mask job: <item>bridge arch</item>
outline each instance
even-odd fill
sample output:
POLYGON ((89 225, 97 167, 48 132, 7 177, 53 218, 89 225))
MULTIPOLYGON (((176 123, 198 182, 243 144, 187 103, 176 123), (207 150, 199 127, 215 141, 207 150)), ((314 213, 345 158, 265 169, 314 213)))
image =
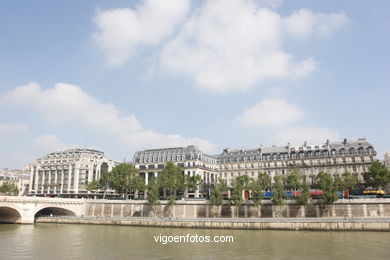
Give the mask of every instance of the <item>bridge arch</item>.
POLYGON ((19 210, 13 207, 9 206, 0 206, 0 223, 20 223, 22 222, 22 218, 21 214, 19 210))
POLYGON ((72 210, 61 207, 53 207, 47 206, 49 207, 43 207, 37 210, 35 214, 34 213, 34 218, 45 216, 76 216, 76 213, 73 211, 72 210))

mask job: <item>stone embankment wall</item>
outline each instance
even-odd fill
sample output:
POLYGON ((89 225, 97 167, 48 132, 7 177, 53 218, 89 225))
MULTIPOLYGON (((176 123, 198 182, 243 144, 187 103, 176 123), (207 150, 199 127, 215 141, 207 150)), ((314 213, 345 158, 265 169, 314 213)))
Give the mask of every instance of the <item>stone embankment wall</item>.
POLYGON ((390 199, 367 199, 363 200, 341 200, 332 205, 322 206, 311 204, 307 206, 300 206, 290 201, 286 204, 281 206, 273 205, 268 200, 261 206, 255 206, 248 204, 237 206, 224 205, 218 206, 211 205, 206 201, 177 201, 176 205, 167 205, 166 202, 161 202, 161 205, 151 206, 145 201, 108 201, 96 200, 86 201, 85 216, 90 217, 112 217, 116 218, 139 217, 186 219, 207 218, 316 218, 331 217, 354 218, 377 217, 390 217, 390 199))
POLYGON ((198 228, 221 229, 247 229, 254 230, 258 229, 281 230, 306 230, 349 231, 390 231, 390 218, 367 218, 353 219, 331 218, 275 218, 261 219, 229 218, 179 219, 155 218, 140 218, 136 217, 130 218, 116 218, 112 217, 108 218, 80 217, 64 217, 52 217, 38 218, 35 222, 40 223, 75 224, 119 225, 142 226, 182 228, 198 228))

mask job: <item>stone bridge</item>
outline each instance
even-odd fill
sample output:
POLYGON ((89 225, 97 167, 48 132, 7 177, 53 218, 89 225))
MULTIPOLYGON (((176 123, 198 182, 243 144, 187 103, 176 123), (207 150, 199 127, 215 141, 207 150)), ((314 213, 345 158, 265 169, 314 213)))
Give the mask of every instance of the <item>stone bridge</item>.
POLYGON ((59 215, 74 216, 80 216, 84 215, 86 203, 84 199, 49 198, 33 197, 0 196, 0 223, 15 223, 30 224, 34 223, 36 217, 48 215, 59 216, 59 215))

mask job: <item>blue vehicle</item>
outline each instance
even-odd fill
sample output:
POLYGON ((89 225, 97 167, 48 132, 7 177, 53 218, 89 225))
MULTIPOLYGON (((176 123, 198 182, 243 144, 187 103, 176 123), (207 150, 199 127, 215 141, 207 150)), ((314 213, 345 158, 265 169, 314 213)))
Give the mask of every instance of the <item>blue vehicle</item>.
POLYGON ((263 193, 263 198, 266 199, 271 199, 273 196, 273 192, 272 192, 267 191, 263 193))

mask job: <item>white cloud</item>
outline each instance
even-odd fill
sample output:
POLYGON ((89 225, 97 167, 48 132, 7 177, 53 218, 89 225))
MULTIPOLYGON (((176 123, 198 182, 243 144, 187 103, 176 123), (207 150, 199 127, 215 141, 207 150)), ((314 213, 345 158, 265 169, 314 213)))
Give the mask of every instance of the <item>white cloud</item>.
MULTIPOLYGON (((23 107, 33 111, 40 115, 50 124, 59 125, 72 124, 97 130, 110 134, 108 138, 126 145, 133 149, 137 149, 149 147, 161 147, 166 146, 195 144, 205 151, 210 152, 214 150, 215 146, 208 141, 198 138, 188 138, 177 135, 170 135, 158 133, 153 130, 143 129, 141 124, 134 115, 122 115, 114 105, 103 103, 84 92, 80 87, 64 83, 58 83, 52 88, 44 89, 35 83, 30 83, 24 86, 18 87, 0 97, 0 104, 11 106, 23 107)), ((40 141, 50 140, 57 144, 62 144, 53 137, 46 137, 40 141)))
POLYGON ((19 123, 0 123, 0 134, 24 134, 28 132, 28 128, 25 124, 19 123))
POLYGON ((274 141, 280 144, 285 144, 289 143, 297 145, 302 144, 306 141, 309 143, 324 143, 328 139, 332 141, 339 140, 341 139, 341 135, 336 131, 329 129, 325 128, 321 128, 313 126, 302 126, 290 128, 280 131, 274 135, 274 141))
POLYGON ((42 148, 46 150, 50 150, 50 151, 66 149, 76 147, 76 145, 71 144, 67 144, 65 143, 56 136, 54 135, 43 135, 36 138, 35 138, 33 142, 36 147, 42 148))
POLYGON ((305 115, 303 110, 296 106, 288 103, 286 100, 277 98, 265 98, 258 103, 251 107, 247 109, 240 115, 236 117, 236 121, 241 125, 245 127, 278 126, 285 125, 303 119, 305 115))
POLYGON ((117 66, 121 65, 134 55, 141 48, 147 46, 152 46, 157 44, 171 33, 174 29, 176 24, 182 20, 190 6, 190 0, 167 0, 163 1, 155 0, 146 0, 133 9, 112 9, 99 12, 95 18, 95 21, 99 30, 94 36, 99 48, 107 55, 108 65, 117 66))
POLYGON ((290 16, 284 19, 284 26, 287 33, 293 36, 298 37, 306 37, 312 34, 317 34, 321 36, 327 36, 333 32, 341 27, 348 22, 348 18, 343 12, 327 14, 320 13, 316 14, 309 10, 301 9, 295 12, 290 16))
POLYGON ((315 61, 311 58, 299 61, 295 61, 292 55, 283 51, 282 44, 283 20, 277 12, 267 8, 261 8, 253 1, 238 0, 228 1, 217 0, 207 2, 187 20, 176 37, 166 44, 162 52, 161 59, 162 66, 173 72, 186 75, 194 79, 198 87, 220 93, 249 89, 256 84, 268 79, 294 79, 306 76, 315 69, 315 61))
POLYGON ((289 16, 283 17, 274 9, 282 4, 282 0, 232 0, 226 1, 222 0, 204 1, 198 6, 190 9, 190 0, 169 0, 169 4, 165 1, 144 0, 140 5, 133 9, 113 9, 101 12, 94 18, 99 30, 95 35, 95 39, 98 45, 106 54, 110 65, 120 65, 133 57, 134 53, 145 47, 154 47, 159 59, 159 65, 164 69, 176 74, 185 75, 196 82, 199 88, 219 93, 223 93, 249 89, 268 80, 293 80, 305 77, 311 73, 316 67, 315 58, 309 57, 299 60, 295 59, 293 55, 285 50, 283 46, 286 40, 291 40, 290 36, 297 38, 319 35, 328 35, 346 23, 348 19, 344 13, 317 13, 304 9, 295 12, 289 16))

